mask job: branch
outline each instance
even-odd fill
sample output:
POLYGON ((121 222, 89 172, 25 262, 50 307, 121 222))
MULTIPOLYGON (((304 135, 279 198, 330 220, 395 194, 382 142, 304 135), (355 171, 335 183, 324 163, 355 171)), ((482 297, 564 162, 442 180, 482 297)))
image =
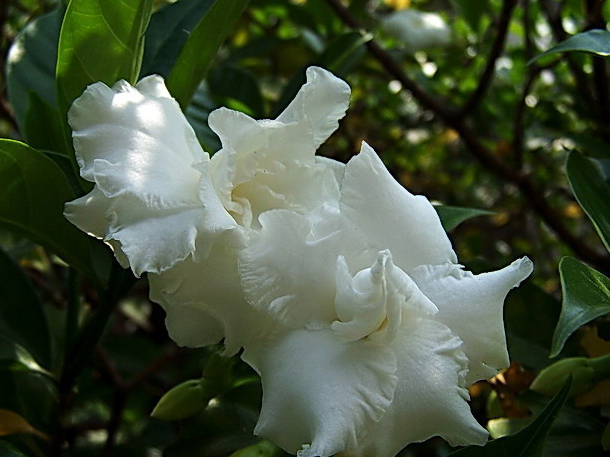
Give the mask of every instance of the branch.
MULTIPOLYGON (((479 140, 478 136, 466 123, 464 117, 459 115, 459 111, 447 101, 440 101, 429 94, 407 75, 389 53, 374 40, 370 40, 366 44, 368 52, 379 62, 387 73, 397 80, 409 91, 422 107, 431 111, 442 121, 457 132, 463 142, 482 165, 499 177, 514 184, 519 188, 526 200, 546 224, 576 255, 600 269, 607 270, 607 257, 586 245, 582 243, 580 239, 572 234, 557 215, 544 197, 533 184, 529 175, 521 170, 516 170, 506 165, 500 160, 479 140)), ((325 0, 343 22, 353 28, 365 33, 364 27, 342 3, 341 0, 325 0)))
POLYGON ((517 4, 517 0, 504 0, 501 11, 496 24, 489 26, 496 30, 496 36, 493 44, 483 73, 479 79, 479 83, 475 90, 462 108, 462 115, 466 115, 471 112, 474 111, 483 98, 493 78, 495 71, 496 62, 504 49, 508 29, 513 11, 517 4))

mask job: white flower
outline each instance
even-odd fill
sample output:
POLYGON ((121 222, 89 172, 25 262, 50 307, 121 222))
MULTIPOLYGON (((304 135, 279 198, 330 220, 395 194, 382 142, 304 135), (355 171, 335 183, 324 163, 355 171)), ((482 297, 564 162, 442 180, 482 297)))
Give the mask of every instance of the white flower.
POLYGON ((159 76, 146 77, 134 87, 122 80, 110 89, 102 83, 92 84, 74 103, 69 113, 76 155, 83 178, 96 184, 89 194, 66 205, 65 216, 82 230, 107 242, 122 265, 131 268, 137 276, 148 271, 152 299, 162 304, 167 313, 166 323, 173 339, 181 345, 198 346, 214 343, 224 338, 227 353, 234 353, 247 341, 258 338, 271 326, 268 316, 253 309, 243 297, 236 265, 236 250, 246 242, 250 230, 258 225, 258 215, 269 209, 285 209, 305 213, 329 201, 338 201, 339 189, 333 169, 315 156, 316 148, 336 129, 349 104, 349 86, 324 70, 313 67, 307 71, 307 81, 292 102, 276 120, 257 121, 241 113, 223 108, 210 114, 210 126, 220 137, 223 147, 211 160, 199 144, 192 129, 159 76))
POLYGON ((381 26, 384 31, 389 35, 403 42, 406 48, 410 51, 417 51, 437 47, 444 47, 451 43, 451 31, 441 16, 435 13, 423 12, 412 9, 403 9, 391 13, 382 19, 381 26))
POLYGON ((499 271, 476 276, 462 269, 433 207, 425 197, 412 195, 393 179, 371 147, 364 143, 361 152, 346 165, 314 156, 317 148, 337 127, 349 104, 349 86, 329 73, 316 67, 307 70, 307 82, 278 119, 258 121, 235 111, 220 109, 210 115, 209 124, 221 139, 222 149, 211 158, 200 147, 192 130, 159 77, 147 77, 134 87, 120 81, 112 89, 98 82, 88 88, 68 113, 82 176, 95 184, 91 193, 66 205, 66 217, 81 229, 108 242, 120 262, 138 275, 148 272, 152 298, 166 309, 169 335, 181 345, 203 346, 223 339, 227 355, 245 348, 242 358, 260 373, 263 386, 262 410, 255 432, 272 440, 288 452, 325 457, 330 455, 392 457, 409 443, 440 435, 452 444, 483 444, 488 436, 469 411, 467 387, 476 380, 491 376, 509 364, 501 313, 506 294, 530 274, 533 265, 526 257, 499 271))
POLYGON ((490 377, 509 364, 502 319, 504 296, 532 272, 532 264, 526 257, 497 272, 474 275, 462 269, 432 205, 423 197, 410 194, 393 179, 372 149, 364 143, 362 151, 345 166, 340 184, 341 194, 339 206, 328 206, 313 214, 301 215, 286 211, 269 211, 260 216, 261 228, 240 253, 239 262, 245 294, 256 309, 265 309, 284 323, 284 331, 277 331, 262 343, 246 346, 243 358, 260 373, 263 384, 263 406, 255 432, 272 440, 290 453, 299 451, 302 457, 331 455, 392 457, 408 444, 439 435, 454 445, 484 444, 488 434, 474 419, 469 408, 467 387, 477 380, 490 377))

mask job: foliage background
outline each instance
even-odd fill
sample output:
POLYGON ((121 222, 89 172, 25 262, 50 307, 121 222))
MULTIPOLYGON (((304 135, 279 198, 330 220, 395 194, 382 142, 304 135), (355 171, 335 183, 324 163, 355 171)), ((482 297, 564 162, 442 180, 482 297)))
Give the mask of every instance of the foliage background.
MULTIPOLYGON (((579 32, 607 27, 610 5, 602 0, 390 0, 382 1, 298 0, 230 0, 128 1, 124 10, 101 11, 116 29, 140 21, 135 34, 124 30, 131 59, 114 42, 90 40, 92 24, 84 26, 74 11, 97 3, 84 1, 14 0, 0 3, 0 62, 7 71, 1 78, 0 134, 44 151, 43 159, 19 143, 3 142, 0 151, 0 370, 0 455, 235 456, 282 455, 276 447, 251 435, 260 403, 260 386, 254 373, 237 360, 219 361, 212 351, 179 349, 167 338, 162 308, 148 301, 146 279, 136 281, 111 262, 103 247, 59 223, 43 201, 68 200, 83 190, 75 174, 64 112, 89 82, 162 74, 183 106, 205 149, 212 153, 220 144, 205 123, 210 110, 225 105, 258 118, 275 118, 304 81, 304 69, 315 63, 346 79, 354 91, 349 112, 332 138, 321 147, 320 154, 346 161, 357 152, 363 139, 373 145, 400 183, 440 204, 484 211, 447 212, 446 217, 462 215, 467 220, 449 232, 459 257, 473 272, 498 268, 525 254, 537 265, 533 278, 509 296, 505 315, 512 365, 505 373, 471 388, 476 416, 497 438, 521 428, 549 399, 528 389, 536 374, 554 362, 549 356, 563 300, 558 265, 563 255, 575 256, 606 275, 610 270, 607 252, 598 234, 604 220, 592 224, 574 197, 565 169, 567 155, 595 157, 595 171, 575 180, 591 187, 590 174, 601 177, 602 207, 607 189, 610 130, 608 62, 598 54, 556 53, 531 62, 534 57, 579 32), (452 28, 452 42, 446 47, 414 52, 380 28, 381 17, 403 7, 438 12, 452 28), (176 384, 201 376, 203 369, 214 382, 212 399, 187 420, 165 421, 148 416, 161 396, 176 384), (81 68, 68 58, 73 53, 86 57, 81 68)), ((608 446, 609 382, 591 386, 567 402, 548 437, 545 455, 602 455, 602 433, 608 446)), ((608 283, 603 296, 594 300, 603 308, 570 337, 558 357, 600 357, 610 352, 608 283)), ((442 456, 452 451, 439 439, 406 448, 404 456, 442 456)))

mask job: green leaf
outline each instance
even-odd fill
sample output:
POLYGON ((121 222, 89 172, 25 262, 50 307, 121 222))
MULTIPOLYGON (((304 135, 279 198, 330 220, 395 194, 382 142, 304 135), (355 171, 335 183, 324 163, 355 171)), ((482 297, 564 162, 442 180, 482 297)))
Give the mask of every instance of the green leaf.
POLYGON ((564 257, 560 262, 559 267, 563 296, 562 310, 553 336, 551 357, 555 357, 561 350, 570 335, 583 325, 596 318, 610 313, 610 279, 593 269, 570 257, 564 257))
POLYGON ((209 88, 215 99, 221 98, 223 105, 231 108, 232 101, 237 101, 244 105, 247 109, 242 111, 251 116, 256 118, 260 118, 264 117, 263 108, 263 99, 257 79, 249 72, 231 64, 225 64, 217 66, 211 70, 207 80, 209 88))
POLYGON ((482 16, 489 11, 489 0, 451 0, 451 2, 460 14, 474 31, 478 31, 480 27, 482 16))
POLYGON ((22 132, 27 142, 33 148, 58 152, 66 154, 69 150, 63 134, 61 118, 59 112, 55 107, 48 103, 35 92, 29 92, 28 105, 23 122, 22 132))
POLYGON ((595 166, 593 162, 577 152, 570 152, 567 159, 566 168, 568 178, 573 192, 578 202, 582 207, 593 223, 605 246, 610 252, 610 188, 604 179, 599 169, 595 166))
POLYGON ((13 43, 8 53, 6 70, 8 95, 18 124, 22 129, 28 105, 28 93, 32 91, 36 93, 40 99, 44 100, 52 106, 56 106, 55 81, 55 69, 57 57, 57 46, 63 9, 59 9, 38 18, 29 23, 19 34, 13 43))
POLYGON ((448 232, 456 227, 463 222, 467 220, 478 216, 491 215, 495 214, 494 212, 472 208, 449 206, 442 206, 440 205, 435 207, 444 229, 448 232))
POLYGON ((63 206, 65 202, 75 198, 63 172, 53 161, 41 153, 20 142, 3 139, 0 142, 0 180, 4 189, 0 195, 0 226, 18 232, 55 253, 68 263, 95 280, 96 276, 90 260, 89 238, 63 218, 63 206))
POLYGON ((550 49, 537 56, 528 63, 529 64, 541 58, 546 56, 563 52, 584 52, 600 56, 606 57, 610 56, 610 32, 600 29, 595 29, 580 33, 572 36, 550 49))
POLYGON ((33 355, 37 362, 46 368, 50 368, 51 362, 51 336, 42 304, 37 296, 31 283, 22 271, 4 251, 0 249, 0 331, 5 337, 22 346, 33 355))
POLYGON ((544 457, 544 450, 545 440, 554 422, 567 398, 570 389, 571 379, 569 379, 558 393, 547 405, 544 409, 529 425, 513 435, 504 437, 490 441, 485 445, 481 447, 471 446, 450 454, 451 457, 537 457, 544 457))
POLYGON ((184 45, 198 23, 213 4, 215 0, 181 0, 166 6, 152 15, 145 37, 145 45, 142 66, 142 75, 158 74, 166 78, 169 74, 184 45))
POLYGON ((27 457, 26 455, 9 443, 5 441, 0 440, 0 456, 3 457, 27 457))
POLYGON ((90 83, 101 81, 111 86, 122 78, 133 84, 138 79, 143 51, 143 38, 152 10, 152 0, 120 0, 111 1, 89 0, 71 0, 65 14, 60 36, 57 67, 57 94, 61 114, 65 115, 74 99, 78 97, 90 83))
POLYGON ((191 33, 167 79, 167 87, 183 109, 187 107, 198 86, 204 77, 214 58, 218 49, 233 28, 237 20, 247 5, 248 0, 216 0, 191 33))
POLYGON ((365 44, 374 37, 370 34, 364 34, 357 32, 350 32, 336 38, 330 42, 322 54, 316 60, 316 64, 331 71, 339 76, 345 76, 354 68, 366 52, 365 44))

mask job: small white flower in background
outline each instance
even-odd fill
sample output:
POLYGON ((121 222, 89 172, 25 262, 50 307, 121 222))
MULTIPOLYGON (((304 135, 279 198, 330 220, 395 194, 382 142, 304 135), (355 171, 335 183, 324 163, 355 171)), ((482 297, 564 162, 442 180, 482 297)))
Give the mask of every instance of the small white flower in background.
POLYGON ((432 205, 425 197, 412 195, 393 179, 372 148, 366 144, 347 165, 315 156, 316 149, 337 127, 349 104, 350 87, 327 71, 313 67, 307 70, 307 83, 278 119, 257 121, 241 113, 221 108, 210 115, 210 125, 222 140, 222 148, 210 161, 160 77, 147 77, 134 88, 121 81, 111 89, 100 83, 90 86, 69 111, 75 146, 82 176, 96 185, 91 193, 66 205, 66 215, 75 225, 110 244, 121 264, 140 274, 148 271, 152 298, 166 308, 169 335, 180 344, 198 347, 224 340, 227 355, 244 348, 242 358, 259 372, 263 386, 263 405, 255 433, 268 438, 287 451, 307 457, 335 455, 392 457, 408 444, 439 435, 452 444, 483 444, 488 436, 469 411, 467 387, 475 381, 492 376, 509 364, 501 312, 506 294, 532 272, 532 264, 526 257, 497 272, 474 275, 462 269, 432 205))
POLYGON ((435 13, 428 12, 424 12, 409 8, 396 11, 391 13, 383 18, 381 22, 382 29, 389 35, 401 41, 408 50, 413 52, 438 47, 445 47, 451 43, 451 31, 441 16, 435 13))

